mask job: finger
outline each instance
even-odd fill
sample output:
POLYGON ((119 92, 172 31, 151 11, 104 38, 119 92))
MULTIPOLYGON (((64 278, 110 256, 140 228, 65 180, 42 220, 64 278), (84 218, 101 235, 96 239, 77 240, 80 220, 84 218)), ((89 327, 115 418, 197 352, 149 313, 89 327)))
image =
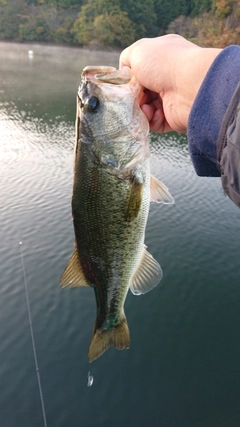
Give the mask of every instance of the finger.
MULTIPOLYGON (((149 122, 153 119, 156 111, 158 110, 162 111, 163 109, 162 105, 162 101, 158 94, 154 92, 150 91, 147 90, 144 94, 140 103, 140 106, 142 110, 146 116, 149 122)), ((157 113, 155 120, 158 120, 159 116, 159 113, 157 113)))
POLYGON ((161 98, 159 96, 159 93, 156 92, 151 90, 146 90, 147 93, 149 97, 149 101, 154 101, 161 98))
POLYGON ((141 99, 140 102, 139 106, 140 105, 141 108, 144 104, 148 104, 149 102, 149 95, 145 92, 144 91, 141 99))
POLYGON ((163 111, 158 109, 158 110, 155 111, 150 122, 150 128, 153 132, 157 132, 162 133, 164 118, 164 116, 163 111))
POLYGON ((130 69, 131 67, 130 57, 131 53, 131 46, 130 46, 126 48, 121 52, 119 60, 119 69, 120 69, 124 66, 128 66, 130 69))
POLYGON ((147 89, 145 89, 143 93, 143 94, 142 98, 140 102, 140 106, 142 106, 144 104, 152 104, 156 106, 156 108, 161 108, 162 104, 162 102, 160 98, 158 93, 151 91, 147 89))
POLYGON ((163 133, 168 132, 173 130, 169 125, 167 121, 166 120, 164 113, 162 109, 157 109, 154 113, 152 118, 149 124, 150 125, 150 129, 151 131, 159 133, 163 133))
POLYGON ((143 104, 141 107, 141 108, 143 112, 147 118, 149 122, 152 120, 154 114, 154 110, 152 106, 148 104, 143 104))

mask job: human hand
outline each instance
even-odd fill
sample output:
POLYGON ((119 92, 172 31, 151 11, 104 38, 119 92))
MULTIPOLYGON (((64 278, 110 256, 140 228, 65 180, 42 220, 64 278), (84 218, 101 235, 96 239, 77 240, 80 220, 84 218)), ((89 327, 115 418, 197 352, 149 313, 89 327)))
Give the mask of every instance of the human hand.
POLYGON ((203 80, 209 68, 216 57, 222 49, 202 48, 190 42, 178 35, 167 35, 155 38, 139 40, 124 50, 120 56, 120 67, 127 65, 132 69, 137 79, 145 88, 143 97, 140 106, 148 119, 150 124, 150 129, 154 132, 164 133, 170 131, 186 132, 187 128, 188 119, 192 105, 203 80))

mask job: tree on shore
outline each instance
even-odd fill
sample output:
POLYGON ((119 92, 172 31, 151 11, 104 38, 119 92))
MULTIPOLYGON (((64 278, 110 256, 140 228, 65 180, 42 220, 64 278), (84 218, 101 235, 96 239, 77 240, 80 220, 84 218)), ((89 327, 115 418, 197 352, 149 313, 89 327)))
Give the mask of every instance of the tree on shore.
POLYGON ((231 43, 240 43, 240 7, 239 0, 13 0, 0 0, 0 40, 35 41, 57 43, 65 43, 86 46, 96 45, 123 48, 137 39, 144 37, 153 37, 171 32, 181 34, 201 45, 223 47, 231 43))

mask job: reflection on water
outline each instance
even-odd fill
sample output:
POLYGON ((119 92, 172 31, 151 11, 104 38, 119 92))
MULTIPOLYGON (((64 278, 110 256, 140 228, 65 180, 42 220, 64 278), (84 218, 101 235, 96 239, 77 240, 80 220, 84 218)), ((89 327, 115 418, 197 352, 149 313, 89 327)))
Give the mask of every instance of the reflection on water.
POLYGON ((79 50, 81 49, 35 45, 18 45, 13 43, 5 44, 0 42, 0 69, 2 85, 0 89, 1 101, 10 112, 13 105, 17 106, 20 115, 26 120, 30 120, 36 118, 40 119, 44 122, 60 121, 65 119, 74 121, 75 117, 75 99, 82 69, 87 65, 105 64, 118 67, 118 56, 115 52, 107 53, 79 50), (28 54, 29 48, 34 51, 34 56, 30 59, 28 54))
POLYGON ((196 177, 189 157, 186 137, 172 133, 167 136, 151 135, 151 172, 167 186, 176 201, 174 206, 151 205, 145 240, 149 250, 162 266, 164 275, 162 282, 155 290, 139 298, 129 294, 125 306, 131 333, 131 350, 121 352, 111 349, 91 365, 91 375, 86 357, 96 310, 92 289, 59 289, 59 279, 72 251, 74 239, 71 217, 71 200, 75 109, 75 98, 82 68, 91 64, 118 65, 118 55, 114 53, 88 52, 79 49, 0 43, 0 174, 1 180, 0 203, 0 343, 0 427, 23 427, 42 426, 43 422, 30 336, 18 241, 22 241, 35 338, 48 424, 52 427, 69 426, 99 427, 104 426, 202 427, 239 426, 240 289, 239 285, 240 211, 223 193, 219 179, 196 177), (34 50, 34 58, 28 58, 28 49, 34 50), (87 383, 94 377, 94 387, 86 387, 87 383))

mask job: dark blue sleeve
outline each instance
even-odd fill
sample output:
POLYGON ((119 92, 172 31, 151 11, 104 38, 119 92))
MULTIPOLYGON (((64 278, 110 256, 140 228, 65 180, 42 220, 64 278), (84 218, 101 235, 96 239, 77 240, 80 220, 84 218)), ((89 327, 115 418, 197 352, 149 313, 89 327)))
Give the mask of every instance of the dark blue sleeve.
POLYGON ((216 145, 222 121, 233 94, 240 80, 240 46, 234 45, 226 48, 217 56, 210 68, 200 88, 191 110, 188 123, 188 137, 189 149, 191 157, 196 173, 201 176, 219 176, 221 175, 217 165, 217 150, 216 145))

